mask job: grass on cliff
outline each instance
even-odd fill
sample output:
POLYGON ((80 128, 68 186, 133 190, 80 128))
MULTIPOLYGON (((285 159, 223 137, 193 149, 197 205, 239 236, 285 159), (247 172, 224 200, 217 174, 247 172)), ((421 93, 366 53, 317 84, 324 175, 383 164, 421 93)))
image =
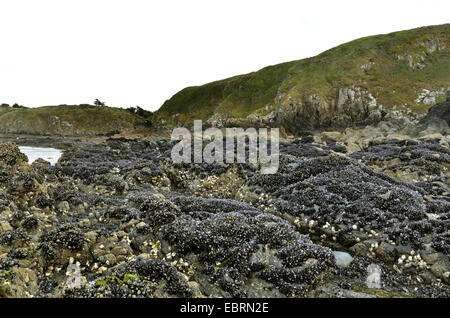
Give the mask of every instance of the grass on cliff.
POLYGON ((430 106, 414 102, 423 89, 434 90, 450 87, 450 24, 445 24, 361 38, 341 45, 324 52, 314 57, 267 67, 256 72, 237 76, 196 87, 185 88, 163 104, 156 114, 158 119, 173 120, 184 122, 196 119, 208 119, 214 112, 233 117, 244 117, 269 105, 277 107, 289 97, 302 101, 305 95, 317 94, 329 100, 336 100, 338 88, 356 86, 366 89, 385 107, 407 108, 420 113, 425 112, 430 106), (427 46, 434 39, 438 39, 444 48, 428 53, 427 46), (408 56, 411 56, 413 63, 425 65, 424 69, 411 68, 408 64, 408 56), (282 93, 280 101, 273 101, 278 93, 282 93), (370 68, 363 68, 367 64, 370 68), (421 56, 425 59, 422 63, 421 56))
POLYGON ((125 109, 102 106, 82 105, 60 105, 58 106, 47 106, 35 108, 18 109, 8 108, 0 108, 0 131, 4 133, 14 133, 37 134, 41 135, 50 134, 83 135, 88 134, 94 135, 115 133, 124 129, 132 128, 143 119, 139 116, 125 109))

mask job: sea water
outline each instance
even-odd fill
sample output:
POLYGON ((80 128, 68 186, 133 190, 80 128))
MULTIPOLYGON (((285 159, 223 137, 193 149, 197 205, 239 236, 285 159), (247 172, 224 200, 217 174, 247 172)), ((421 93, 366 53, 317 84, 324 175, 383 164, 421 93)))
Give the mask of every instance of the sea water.
POLYGON ((36 159, 41 158, 51 163, 51 165, 54 165, 62 155, 62 151, 58 149, 53 148, 35 147, 24 146, 20 146, 19 148, 21 152, 25 154, 28 158, 28 160, 29 164, 33 163, 36 159))

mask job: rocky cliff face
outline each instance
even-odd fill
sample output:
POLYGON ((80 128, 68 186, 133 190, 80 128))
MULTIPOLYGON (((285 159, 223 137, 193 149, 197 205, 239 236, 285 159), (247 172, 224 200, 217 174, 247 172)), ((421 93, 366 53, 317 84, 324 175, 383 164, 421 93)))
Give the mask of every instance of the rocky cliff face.
POLYGON ((257 72, 239 76, 198 87, 186 88, 165 103, 157 113, 157 118, 167 124, 183 125, 195 119, 207 120, 212 126, 257 125, 283 127, 287 132, 295 134, 306 130, 335 127, 350 127, 361 124, 375 124, 385 117, 395 117, 400 114, 414 120, 422 116, 434 104, 445 100, 445 93, 450 87, 450 48, 449 44, 450 24, 445 24, 359 39, 339 46, 312 58, 267 67, 257 72))
POLYGON ((295 99, 288 97, 281 105, 277 111, 274 122, 284 127, 290 132, 300 131, 303 129, 307 129, 323 127, 347 127, 349 123, 364 124, 375 123, 382 119, 386 113, 382 105, 378 105, 377 100, 366 90, 357 86, 351 87, 344 87, 337 90, 335 98, 331 99, 315 94, 304 96, 302 100, 295 99))

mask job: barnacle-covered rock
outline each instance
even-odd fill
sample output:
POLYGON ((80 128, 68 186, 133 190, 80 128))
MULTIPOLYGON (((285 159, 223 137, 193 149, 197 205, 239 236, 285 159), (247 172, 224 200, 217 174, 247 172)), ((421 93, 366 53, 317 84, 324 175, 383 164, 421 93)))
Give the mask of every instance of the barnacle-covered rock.
POLYGON ((4 146, 6 164, 0 164, 0 284, 8 297, 290 297, 314 296, 351 297, 374 296, 374 290, 364 289, 368 267, 376 265, 382 272, 382 283, 387 295, 433 297, 449 297, 448 272, 450 206, 449 189, 449 139, 445 136, 418 138, 397 135, 385 139, 379 128, 370 127, 361 131, 353 130, 286 140, 280 143, 280 164, 276 174, 262 175, 257 164, 173 164, 170 155, 174 143, 165 139, 152 141, 112 138, 101 142, 71 141, 58 142, 58 147, 66 150, 54 166, 38 162, 30 166, 14 144, 4 146), (353 260, 347 266, 336 266, 335 251, 347 252, 353 260), (80 269, 77 285, 68 284, 67 268, 80 269), (371 131, 377 133, 377 138, 370 138, 371 131))
POLYGON ((0 143, 0 165, 4 166, 13 167, 26 163, 27 163, 28 159, 26 155, 20 152, 20 151, 18 147, 15 143, 10 142, 6 142, 4 143, 0 143))

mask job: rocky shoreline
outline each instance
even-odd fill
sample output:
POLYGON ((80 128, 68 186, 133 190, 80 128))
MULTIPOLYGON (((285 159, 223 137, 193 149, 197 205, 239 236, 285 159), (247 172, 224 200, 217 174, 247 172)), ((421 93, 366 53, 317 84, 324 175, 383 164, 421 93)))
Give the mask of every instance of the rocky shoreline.
POLYGON ((323 132, 301 138, 289 138, 280 143, 280 168, 275 175, 260 175, 258 167, 247 164, 171 164, 170 152, 174 143, 167 139, 151 140, 118 138, 80 139, 4 137, 0 146, 0 296, 11 297, 450 297, 450 196, 449 192, 450 138, 444 133, 409 135, 391 122, 382 122, 377 126, 339 132, 323 132), (29 166, 25 156, 19 152, 17 145, 50 145, 65 151, 55 167, 40 159, 29 166))

